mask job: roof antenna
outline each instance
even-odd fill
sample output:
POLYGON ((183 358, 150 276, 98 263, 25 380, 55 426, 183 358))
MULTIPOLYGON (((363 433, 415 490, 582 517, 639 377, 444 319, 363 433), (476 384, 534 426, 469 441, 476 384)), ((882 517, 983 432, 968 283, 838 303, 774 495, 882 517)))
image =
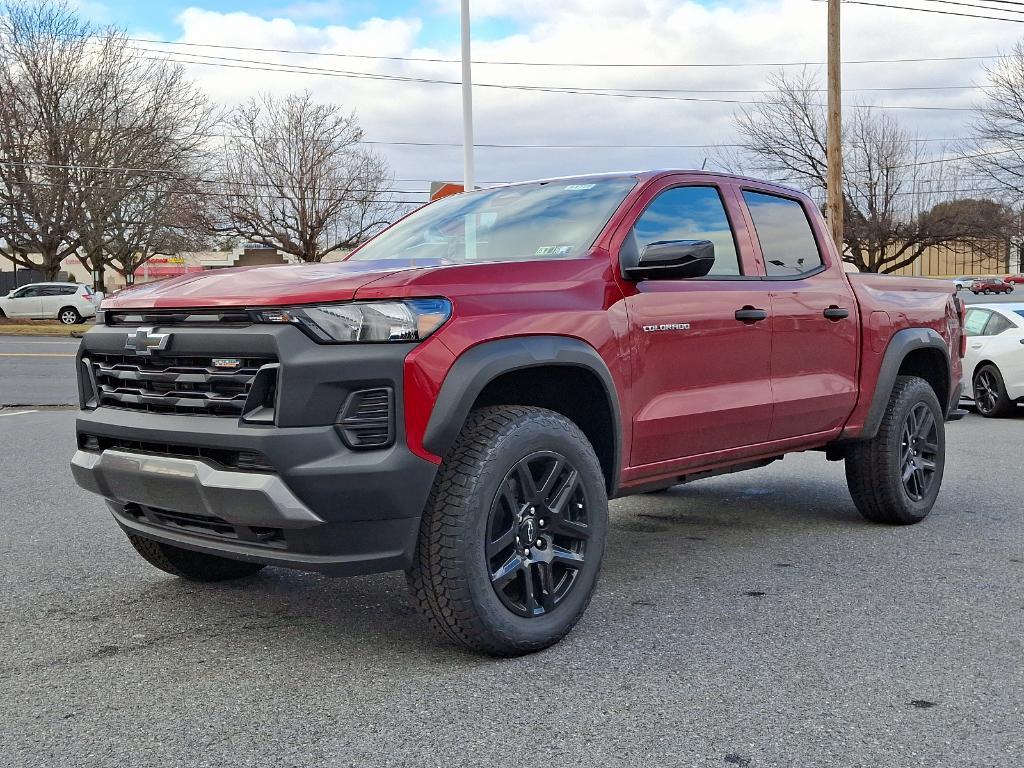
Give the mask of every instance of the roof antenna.
POLYGON ((706 167, 708 159, 709 158, 705 157, 703 162, 701 168, 702 171, 706 169, 706 167))

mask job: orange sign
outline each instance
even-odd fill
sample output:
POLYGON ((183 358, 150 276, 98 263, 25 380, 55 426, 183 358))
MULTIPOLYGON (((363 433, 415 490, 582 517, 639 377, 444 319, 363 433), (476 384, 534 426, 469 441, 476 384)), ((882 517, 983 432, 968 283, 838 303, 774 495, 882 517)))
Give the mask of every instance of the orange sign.
POLYGON ((433 201, 449 196, 464 192, 464 186, 461 184, 445 182, 432 182, 430 192, 430 200, 433 201))

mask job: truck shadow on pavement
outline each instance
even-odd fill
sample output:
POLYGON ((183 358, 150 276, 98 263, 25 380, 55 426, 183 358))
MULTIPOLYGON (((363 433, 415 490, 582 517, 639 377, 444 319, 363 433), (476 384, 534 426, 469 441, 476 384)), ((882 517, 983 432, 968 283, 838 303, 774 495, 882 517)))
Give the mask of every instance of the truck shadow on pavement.
MULTIPOLYGON (((837 493, 836 482, 776 479, 764 484, 727 479, 712 480, 653 495, 628 497, 611 503, 610 530, 602 575, 594 601, 575 632, 548 653, 560 653, 596 624, 624 639, 636 630, 634 613, 661 604, 660 594, 688 590, 697 581, 733 596, 763 596, 749 570, 799 567, 800 537, 834 537, 839 528, 846 537, 853 530, 887 530, 862 521, 845 492, 837 493), (607 596, 630 595, 627 612, 607 596)), ((367 653, 441 661, 454 655, 477 658, 434 639, 418 616, 400 573, 338 579, 318 575, 268 568, 250 579, 218 585, 201 585, 158 577, 129 600, 145 612, 140 621, 160 626, 153 635, 138 627, 139 647, 229 642, 235 653, 265 654, 276 645, 292 653, 365 658, 367 653)), ((121 652, 117 647, 101 649, 106 656, 121 652)), ((120 617, 130 621, 131 610, 120 617)))

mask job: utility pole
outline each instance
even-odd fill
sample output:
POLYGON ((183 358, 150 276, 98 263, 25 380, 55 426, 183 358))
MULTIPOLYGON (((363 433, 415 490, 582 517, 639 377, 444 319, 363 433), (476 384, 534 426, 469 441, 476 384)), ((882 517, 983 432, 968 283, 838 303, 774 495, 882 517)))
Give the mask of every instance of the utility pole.
POLYGON ((841 257, 844 249, 843 232, 843 212, 842 123, 841 96, 840 0, 828 0, 827 69, 828 86, 827 103, 828 116, 827 129, 827 191, 826 210, 829 229, 841 257))
POLYGON ((470 17, 469 0, 461 0, 461 54, 462 76, 462 98, 464 145, 463 149, 464 171, 464 190, 468 192, 474 190, 474 147, 472 91, 470 30, 470 17))

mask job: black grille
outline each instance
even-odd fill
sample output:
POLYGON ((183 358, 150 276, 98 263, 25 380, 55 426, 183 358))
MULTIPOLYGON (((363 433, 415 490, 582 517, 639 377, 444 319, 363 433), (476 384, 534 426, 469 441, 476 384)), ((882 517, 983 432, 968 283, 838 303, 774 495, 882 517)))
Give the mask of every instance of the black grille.
POLYGON ((109 310, 105 312, 105 323, 111 326, 168 326, 173 325, 195 327, 228 325, 238 327, 250 325, 252 320, 247 310, 227 309, 216 311, 179 311, 109 310))
POLYGON ((233 540, 261 546, 282 549, 286 547, 282 529, 259 526, 247 526, 235 525, 219 517, 174 511, 129 503, 124 506, 120 513, 125 517, 159 527, 195 534, 233 540))
POLYGON ((267 458, 259 452, 212 448, 148 441, 127 440, 84 433, 79 433, 78 438, 79 446, 82 450, 97 452, 109 449, 177 458, 201 459, 222 469, 233 470, 271 472, 275 471, 267 458))
POLYGON ((187 414, 221 416, 239 416, 243 413, 252 383, 260 367, 276 362, 271 358, 192 356, 143 356, 89 353, 99 405, 159 413, 187 414))
POLYGON ((386 387, 354 391, 346 401, 339 416, 338 427, 346 444, 351 448, 363 449, 387 447, 394 442, 393 389, 386 387))

